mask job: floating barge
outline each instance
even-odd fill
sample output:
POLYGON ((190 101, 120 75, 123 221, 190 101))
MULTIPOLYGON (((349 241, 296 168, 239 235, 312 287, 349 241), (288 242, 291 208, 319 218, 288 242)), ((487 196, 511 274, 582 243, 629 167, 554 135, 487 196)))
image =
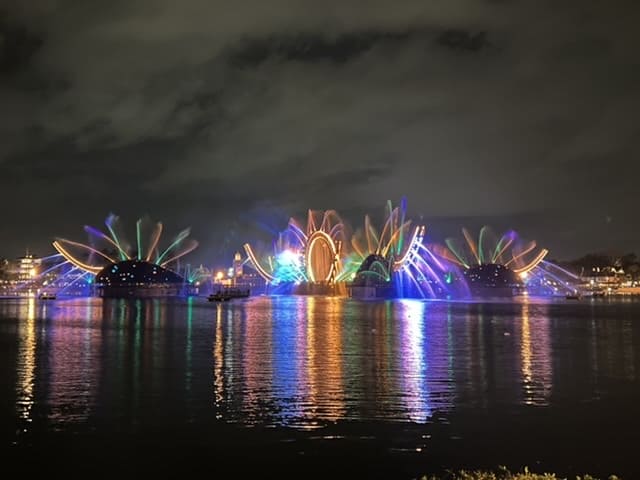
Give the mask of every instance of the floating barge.
POLYGON ((223 301, 228 301, 235 298, 246 298, 250 296, 250 288, 244 288, 227 287, 229 288, 220 289, 213 293, 208 296, 208 301, 214 301, 218 302, 223 301))

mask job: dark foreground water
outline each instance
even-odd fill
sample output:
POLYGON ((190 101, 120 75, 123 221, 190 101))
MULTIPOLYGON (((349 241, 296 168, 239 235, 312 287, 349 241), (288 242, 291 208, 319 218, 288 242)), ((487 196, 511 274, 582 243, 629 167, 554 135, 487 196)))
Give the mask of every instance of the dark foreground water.
POLYGON ((0 420, 5 458, 23 474, 46 473, 83 477, 147 476, 180 478, 200 472, 213 477, 232 468, 240 479, 257 469, 260 476, 383 478, 415 478, 423 474, 462 468, 523 468, 573 475, 589 472, 602 476, 615 473, 631 480, 640 470, 640 300, 526 301, 474 303, 448 303, 407 300, 364 302, 334 297, 259 297, 218 304, 199 298, 180 300, 0 300, 0 420))

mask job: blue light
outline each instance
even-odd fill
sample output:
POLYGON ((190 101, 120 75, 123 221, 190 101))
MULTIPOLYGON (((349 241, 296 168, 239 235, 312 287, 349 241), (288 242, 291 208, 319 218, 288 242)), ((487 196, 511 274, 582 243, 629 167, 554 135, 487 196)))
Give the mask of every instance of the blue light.
POLYGON ((274 276, 279 283, 297 282, 306 281, 306 276, 304 272, 302 256, 298 253, 291 250, 285 250, 276 255, 276 264, 274 272, 274 276))

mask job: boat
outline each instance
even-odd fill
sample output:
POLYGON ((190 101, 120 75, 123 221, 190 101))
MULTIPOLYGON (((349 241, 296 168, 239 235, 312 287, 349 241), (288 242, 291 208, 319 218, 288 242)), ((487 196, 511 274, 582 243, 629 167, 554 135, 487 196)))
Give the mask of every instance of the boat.
POLYGON ((209 295, 208 298, 209 301, 228 301, 235 298, 246 298, 250 296, 250 289, 245 289, 230 287, 228 288, 220 289, 216 292, 209 295))
POLYGON ((593 291, 591 296, 594 298, 602 298, 606 296, 606 295, 605 291, 601 291, 601 290, 599 291, 593 291))
POLYGON ((56 294, 49 292, 43 292, 39 294, 39 299, 44 300, 55 300, 56 298, 56 294))
POLYGON ((571 293, 567 294, 565 298, 568 300, 580 300, 582 297, 580 293, 578 292, 574 292, 576 293, 571 293))

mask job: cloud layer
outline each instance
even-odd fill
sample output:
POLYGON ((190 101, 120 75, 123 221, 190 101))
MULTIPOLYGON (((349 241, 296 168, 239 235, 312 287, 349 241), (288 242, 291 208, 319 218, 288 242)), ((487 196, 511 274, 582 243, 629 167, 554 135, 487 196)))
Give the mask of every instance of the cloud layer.
POLYGON ((407 195, 411 213, 424 219, 437 237, 453 234, 462 224, 516 228, 564 257, 595 249, 637 249, 640 245, 635 209, 638 199, 638 124, 634 117, 640 106, 638 8, 633 1, 618 1, 616 8, 597 1, 536 2, 459 0, 419 1, 242 1, 236 2, 131 0, 114 2, 54 0, 0 3, 0 201, 5 227, 0 234, 5 256, 20 253, 26 243, 43 250, 52 235, 78 236, 84 223, 97 223, 113 210, 132 223, 144 213, 179 228, 189 224, 204 248, 199 255, 205 262, 239 247, 254 226, 272 211, 274 226, 308 209, 336 208, 356 223, 364 211, 379 212, 387 199, 407 195))

